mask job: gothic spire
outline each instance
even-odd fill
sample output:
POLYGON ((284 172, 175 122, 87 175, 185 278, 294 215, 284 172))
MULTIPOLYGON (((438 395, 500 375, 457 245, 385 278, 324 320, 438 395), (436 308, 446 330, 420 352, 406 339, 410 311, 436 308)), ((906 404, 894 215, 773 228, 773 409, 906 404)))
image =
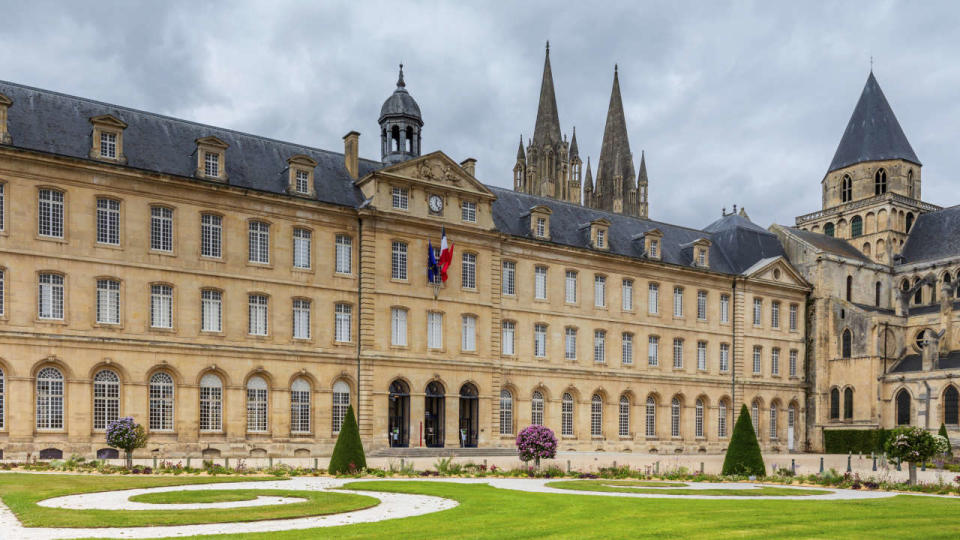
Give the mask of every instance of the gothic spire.
POLYGON ((613 193, 613 180, 618 170, 632 182, 634 173, 621 95, 617 65, 615 70, 611 94, 598 164, 596 192, 601 194, 600 208, 608 210, 612 209, 613 193))
POLYGON ((571 139, 570 148, 570 155, 569 153, 571 159, 578 158, 579 156, 575 125, 573 128, 573 134, 571 139))
POLYGON ((593 178, 592 174, 590 161, 590 157, 588 155, 584 184, 584 191, 593 192, 593 178))
POLYGON ((525 160, 525 154, 523 144, 523 138, 521 133, 520 138, 520 140, 518 148, 517 157, 518 160, 525 160))
POLYGON ((639 168, 639 173, 637 179, 637 185, 646 184, 648 181, 647 172, 645 162, 645 153, 642 149, 641 158, 641 162, 639 168))
POLYGON ((561 142, 561 135, 551 67, 549 55, 549 42, 547 42, 540 96, 533 140, 533 144, 539 146, 546 143, 553 144, 561 142))

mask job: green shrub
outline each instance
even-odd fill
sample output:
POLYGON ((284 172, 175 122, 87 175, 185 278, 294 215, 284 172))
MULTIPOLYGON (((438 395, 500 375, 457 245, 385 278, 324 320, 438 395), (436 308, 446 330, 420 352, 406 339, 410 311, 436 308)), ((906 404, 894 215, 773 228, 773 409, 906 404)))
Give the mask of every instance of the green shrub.
POLYGON ((342 424, 340 432, 330 461, 329 472, 334 475, 343 474, 353 474, 366 468, 365 455, 359 433, 357 422, 351 405, 348 409, 342 424))
POLYGON ((726 454, 721 473, 725 476, 732 475, 750 475, 765 476, 765 467, 761 452, 752 424, 749 412, 745 404, 741 408, 726 454))
POLYGON ((889 431, 883 429, 871 430, 842 429, 844 430, 824 430, 824 441, 825 453, 838 454, 856 453, 861 454, 883 452, 885 443, 889 436, 889 431))
POLYGON ((941 423, 941 426, 939 430, 938 435, 945 438, 947 442, 947 450, 946 454, 952 454, 952 446, 944 423, 941 423))

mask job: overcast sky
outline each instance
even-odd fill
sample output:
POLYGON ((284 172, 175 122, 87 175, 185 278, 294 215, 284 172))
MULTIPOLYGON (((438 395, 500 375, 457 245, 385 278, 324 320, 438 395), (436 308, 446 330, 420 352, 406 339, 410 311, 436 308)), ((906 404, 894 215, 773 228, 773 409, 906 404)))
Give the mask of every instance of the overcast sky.
POLYGON ((549 38, 561 127, 568 135, 576 125, 581 156, 598 157, 614 65, 618 63, 630 141, 637 167, 641 150, 646 151, 650 183, 650 218, 700 228, 719 217, 722 206, 743 205, 757 224, 792 223, 795 216, 820 209, 820 184, 874 60, 874 71, 916 153, 923 163, 923 199, 944 207, 960 203, 960 182, 954 170, 960 127, 959 7, 954 3, 844 2, 831 3, 605 2, 558 7, 559 2, 322 2, 98 2, 6 2, 0 42, 0 78, 11 81, 341 152, 344 133, 361 131, 361 156, 379 159, 378 110, 395 86, 397 63, 404 62, 407 87, 424 112, 423 151, 442 150, 456 160, 478 158, 477 176, 486 183, 510 188, 518 139, 532 136, 546 42, 549 38))

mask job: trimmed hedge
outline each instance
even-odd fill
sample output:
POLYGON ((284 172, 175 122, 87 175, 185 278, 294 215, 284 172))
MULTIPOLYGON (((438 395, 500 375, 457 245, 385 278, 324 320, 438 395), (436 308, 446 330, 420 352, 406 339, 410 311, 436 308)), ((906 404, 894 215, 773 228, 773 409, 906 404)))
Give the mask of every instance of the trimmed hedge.
POLYGON ((834 454, 842 454, 853 453, 864 454, 873 452, 881 454, 884 450, 884 445, 889 435, 889 431, 884 429, 870 430, 841 429, 843 430, 827 430, 823 432, 825 453, 834 454))
POLYGON ((747 475, 766 476, 765 468, 760 447, 755 434, 749 412, 745 404, 743 404, 735 425, 722 468, 722 475, 726 476, 733 475, 747 475))
POLYGON ((352 405, 347 410, 328 468, 330 474, 352 474, 362 471, 366 466, 365 455, 359 433, 352 405))

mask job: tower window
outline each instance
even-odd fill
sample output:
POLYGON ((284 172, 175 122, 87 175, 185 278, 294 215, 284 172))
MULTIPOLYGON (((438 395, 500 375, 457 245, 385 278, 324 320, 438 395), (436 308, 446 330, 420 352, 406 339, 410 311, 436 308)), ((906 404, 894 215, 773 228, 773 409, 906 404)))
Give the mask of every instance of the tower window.
POLYGON ((851 221, 851 237, 855 238, 861 236, 863 233, 863 219, 859 216, 854 216, 851 221))
POLYGON ((914 217, 913 213, 909 213, 906 215, 905 232, 909 233, 911 229, 914 222, 914 217))
POLYGON ((848 202, 852 200, 852 180, 848 175, 844 175, 842 179, 841 186, 841 196, 842 202, 848 202))
POLYGON ((824 235, 828 236, 833 237, 835 233, 835 228, 833 223, 826 223, 824 226, 824 235))
POLYGON ((883 194, 887 192, 887 178, 885 170, 883 168, 879 168, 875 174, 875 195, 883 194))

